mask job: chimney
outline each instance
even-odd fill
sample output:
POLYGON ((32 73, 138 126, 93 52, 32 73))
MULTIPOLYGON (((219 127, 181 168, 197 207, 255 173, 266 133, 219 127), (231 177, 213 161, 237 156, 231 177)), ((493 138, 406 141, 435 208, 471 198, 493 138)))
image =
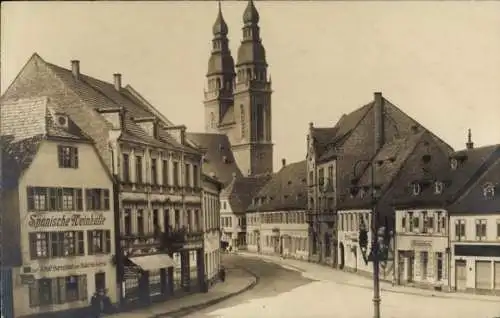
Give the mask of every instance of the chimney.
POLYGON ((282 158, 282 167, 285 167, 286 165, 286 159, 284 158, 282 158))
POLYGON ((376 154, 379 149, 383 146, 385 141, 384 138, 384 101, 381 92, 375 92, 374 95, 374 134, 374 144, 375 148, 374 150, 376 154))
POLYGON ((121 83, 121 75, 120 73, 116 73, 112 76, 114 76, 114 86, 117 91, 120 91, 122 86, 121 83))
POLYGON ((469 150, 474 148, 474 143, 472 141, 471 133, 471 129, 468 129, 468 140, 466 144, 466 148, 469 149, 469 150))
POLYGON ((183 125, 179 128, 181 129, 180 132, 180 143, 183 145, 187 144, 186 143, 185 138, 186 140, 186 126, 183 125))
POLYGON ((75 79, 79 79, 80 73, 80 61, 78 60, 73 60, 71 61, 72 71, 73 76, 75 79))

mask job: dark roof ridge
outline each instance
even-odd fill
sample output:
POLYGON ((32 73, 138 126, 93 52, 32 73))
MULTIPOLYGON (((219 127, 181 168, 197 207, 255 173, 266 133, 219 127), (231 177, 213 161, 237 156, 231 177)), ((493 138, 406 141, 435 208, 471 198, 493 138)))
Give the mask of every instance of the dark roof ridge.
POLYGON ((452 205, 453 204, 461 199, 471 191, 471 190, 488 171, 500 160, 500 145, 492 146, 498 148, 492 152, 488 157, 475 171, 471 177, 456 193, 451 195, 451 197, 448 201, 448 204, 452 205))
POLYGON ((398 106, 389 99, 384 96, 383 95, 383 99, 388 102, 391 105, 398 111, 402 113, 408 117, 410 119, 416 123, 425 130, 431 133, 432 137, 437 139, 452 150, 453 151, 454 149, 446 142, 441 138, 435 134, 430 130, 423 125, 422 125, 420 121, 418 121, 411 116, 405 112, 398 106))

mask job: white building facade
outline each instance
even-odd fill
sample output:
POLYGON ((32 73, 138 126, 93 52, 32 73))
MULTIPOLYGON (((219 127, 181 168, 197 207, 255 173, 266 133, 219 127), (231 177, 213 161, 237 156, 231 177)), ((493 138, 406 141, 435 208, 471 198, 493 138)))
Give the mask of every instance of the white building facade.
POLYGON ((433 209, 410 209, 396 210, 396 258, 395 263, 396 283, 403 285, 409 285, 427 288, 433 288, 441 290, 449 290, 449 268, 450 252, 448 236, 449 232, 448 221, 448 214, 446 210, 437 208, 433 209))
POLYGON ((468 215, 458 215, 452 214, 450 218, 450 237, 452 256, 450 282, 452 288, 457 291, 462 291, 481 293, 496 294, 500 295, 500 212, 492 214, 488 214, 476 213, 468 215))
POLYGON ((219 197, 222 184, 210 177, 203 175, 203 203, 204 239, 205 271, 205 275, 208 283, 208 287, 213 285, 217 281, 220 268, 220 242, 221 238, 220 223, 220 201, 219 197))

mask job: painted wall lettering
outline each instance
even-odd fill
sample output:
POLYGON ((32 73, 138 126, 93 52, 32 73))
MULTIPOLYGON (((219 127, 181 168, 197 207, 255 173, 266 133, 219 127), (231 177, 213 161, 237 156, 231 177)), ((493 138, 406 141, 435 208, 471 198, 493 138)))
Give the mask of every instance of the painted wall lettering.
POLYGON ((40 215, 33 214, 29 216, 28 226, 35 229, 41 228, 52 227, 68 227, 91 226, 102 226, 106 220, 104 216, 96 214, 90 216, 79 214, 74 214, 58 216, 54 216, 40 215))
POLYGON ((34 265, 32 268, 32 272, 45 272, 68 271, 81 269, 105 266, 108 264, 104 261, 96 261, 94 262, 84 262, 75 264, 53 265, 40 265, 37 269, 34 265))

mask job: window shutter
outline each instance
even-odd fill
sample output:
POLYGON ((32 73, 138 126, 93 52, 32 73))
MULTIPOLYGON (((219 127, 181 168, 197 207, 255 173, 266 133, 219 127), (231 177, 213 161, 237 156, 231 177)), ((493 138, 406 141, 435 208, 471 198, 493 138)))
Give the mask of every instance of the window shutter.
POLYGON ((51 285, 52 299, 52 303, 54 304, 58 304, 60 303, 59 298, 60 300, 59 293, 60 291, 58 287, 59 287, 58 280, 57 278, 53 278, 52 280, 51 278, 51 285))
MULTIPOLYGON (((58 280, 58 289, 59 299, 58 303, 62 304, 66 302, 66 277, 59 277, 56 279, 53 280, 58 280)), ((58 291, 53 291, 54 294, 58 293, 56 292, 58 291)))
POLYGON ((34 283, 29 286, 29 299, 30 307, 35 307, 39 306, 39 287, 38 280, 35 280, 34 283))
POLYGON ((73 168, 78 168, 78 160, 79 162, 78 153, 78 148, 74 147, 76 148, 72 148, 73 156, 72 155, 73 159, 73 163, 72 163, 73 168))
POLYGON ((110 232, 108 229, 106 232, 105 230, 106 240, 106 248, 105 252, 107 253, 111 253, 111 237, 110 232))
POLYGON ((87 282, 86 275, 80 275, 82 276, 78 276, 78 291, 79 299, 83 301, 88 299, 87 291, 87 282))

